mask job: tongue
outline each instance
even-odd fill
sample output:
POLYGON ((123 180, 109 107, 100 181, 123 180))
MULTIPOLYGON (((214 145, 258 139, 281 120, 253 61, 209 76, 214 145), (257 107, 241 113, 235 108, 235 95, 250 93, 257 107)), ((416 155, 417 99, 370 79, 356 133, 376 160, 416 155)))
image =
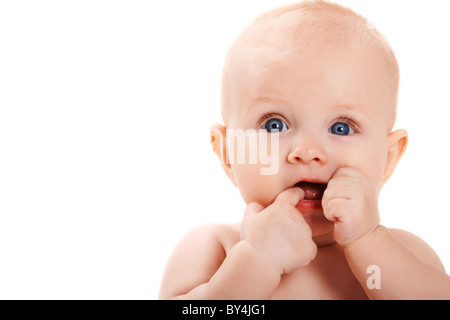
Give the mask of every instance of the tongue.
POLYGON ((321 200, 326 187, 326 185, 324 184, 314 183, 304 182, 300 182, 295 185, 295 186, 300 188, 304 190, 305 194, 305 196, 304 200, 321 200))

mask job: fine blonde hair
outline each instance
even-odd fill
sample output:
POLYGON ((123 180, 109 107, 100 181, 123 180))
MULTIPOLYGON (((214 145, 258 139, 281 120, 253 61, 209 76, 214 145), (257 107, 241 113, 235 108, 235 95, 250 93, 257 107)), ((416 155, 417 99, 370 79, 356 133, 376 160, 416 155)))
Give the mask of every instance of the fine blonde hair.
POLYGON ((227 116, 224 111, 230 89, 229 84, 233 76, 238 76, 239 72, 238 67, 252 62, 245 59, 248 52, 262 50, 268 59, 282 59, 285 54, 301 53, 302 49, 315 42, 328 39, 356 41, 362 45, 375 49, 385 63, 389 73, 392 102, 394 113, 394 120, 397 103, 399 80, 399 70, 397 61, 391 47, 382 34, 369 23, 367 19, 349 8, 324 0, 310 0, 289 5, 266 12, 251 23, 231 46, 224 65, 222 80, 222 113, 225 123, 227 116))

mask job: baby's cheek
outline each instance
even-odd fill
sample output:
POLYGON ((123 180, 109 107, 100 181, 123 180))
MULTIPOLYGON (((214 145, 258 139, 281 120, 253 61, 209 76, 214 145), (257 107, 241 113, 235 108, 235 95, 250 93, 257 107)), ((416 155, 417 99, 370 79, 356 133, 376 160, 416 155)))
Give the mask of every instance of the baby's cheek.
POLYGON ((358 170, 373 181, 381 181, 383 175, 385 163, 386 155, 384 148, 377 143, 368 143, 364 145, 357 149, 358 151, 353 150, 343 153, 345 156, 340 157, 338 161, 338 167, 350 167, 354 168, 358 170))
POLYGON ((242 197, 246 203, 256 202, 266 207, 272 203, 280 192, 282 191, 277 180, 278 180, 276 175, 261 175, 260 166, 256 165, 233 165, 232 168, 234 174, 237 187, 242 197))

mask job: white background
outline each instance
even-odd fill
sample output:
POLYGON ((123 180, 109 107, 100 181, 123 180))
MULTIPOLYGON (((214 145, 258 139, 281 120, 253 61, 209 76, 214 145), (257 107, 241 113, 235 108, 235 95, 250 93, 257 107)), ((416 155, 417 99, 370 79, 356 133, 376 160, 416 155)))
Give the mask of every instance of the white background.
MULTIPOLYGON (((199 1, 0 1, 0 299, 156 299, 164 266, 175 244, 192 227, 206 223, 239 221, 245 206, 238 192, 227 179, 209 145, 209 125, 220 120, 220 81, 222 65, 229 46, 242 30, 262 12, 294 1, 256 0, 199 1)), ((410 144, 394 175, 382 192, 380 203, 382 222, 385 226, 405 229, 417 234, 434 248, 449 271, 450 265, 449 238, 450 210, 448 206, 450 99, 449 95, 450 53, 449 39, 450 25, 448 1, 384 1, 340 0, 365 16, 387 37, 395 51, 401 68, 401 85, 397 128, 407 128, 410 135, 410 144)))

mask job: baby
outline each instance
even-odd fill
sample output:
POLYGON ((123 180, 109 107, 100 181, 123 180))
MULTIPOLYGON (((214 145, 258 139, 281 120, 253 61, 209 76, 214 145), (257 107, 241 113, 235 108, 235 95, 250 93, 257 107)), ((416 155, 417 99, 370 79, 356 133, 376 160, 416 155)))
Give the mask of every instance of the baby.
POLYGON ((326 1, 308 1, 274 10, 256 19, 233 44, 225 63, 222 85, 222 113, 225 126, 214 124, 211 130, 211 143, 227 175, 240 192, 247 205, 242 222, 235 225, 215 225, 198 228, 187 234, 174 251, 166 268, 160 290, 160 299, 450 299, 450 279, 435 252, 422 240, 407 231, 389 229, 379 224, 378 198, 381 188, 392 174, 407 145, 408 138, 406 130, 392 131, 395 123, 399 74, 396 58, 384 37, 363 18, 351 10, 326 1), (277 167, 268 174, 261 174, 268 161, 232 161, 230 154, 235 155, 242 144, 231 144, 229 136, 240 130, 248 135, 242 141, 251 140, 249 132, 259 132, 258 146, 271 149, 270 156, 277 156, 277 167))

